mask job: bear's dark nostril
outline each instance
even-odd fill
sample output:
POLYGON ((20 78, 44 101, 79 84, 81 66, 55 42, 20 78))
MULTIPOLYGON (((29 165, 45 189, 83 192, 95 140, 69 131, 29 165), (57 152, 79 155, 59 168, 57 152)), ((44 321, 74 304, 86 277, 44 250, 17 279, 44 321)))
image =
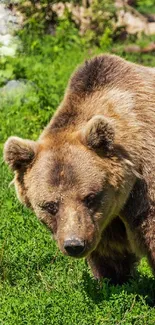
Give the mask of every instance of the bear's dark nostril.
POLYGON ((64 247, 68 254, 72 256, 77 256, 83 253, 85 249, 85 242, 82 240, 73 239, 69 239, 64 242, 64 247))

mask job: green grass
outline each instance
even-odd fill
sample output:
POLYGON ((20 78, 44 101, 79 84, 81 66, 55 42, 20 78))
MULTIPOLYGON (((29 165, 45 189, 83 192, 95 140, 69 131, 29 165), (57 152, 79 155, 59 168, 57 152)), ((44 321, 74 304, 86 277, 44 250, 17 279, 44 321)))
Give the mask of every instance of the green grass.
MULTIPOLYGON (((123 286, 111 286, 106 279, 99 283, 93 279, 92 275, 84 260, 76 260, 63 256, 51 239, 50 234, 31 212, 18 203, 13 187, 7 187, 13 177, 1 159, 0 178, 1 187, 0 196, 1 207, 0 230, 0 325, 18 325, 22 324, 35 325, 51 324, 58 325, 105 325, 121 324, 128 325, 134 324, 141 325, 154 325, 155 321, 155 281, 145 259, 137 270, 136 278, 123 286)), ((6 98, 0 95, 0 115, 1 125, 0 140, 1 152, 5 141, 9 135, 16 135, 36 139, 40 132, 50 118, 63 96, 68 79, 73 69, 87 57, 95 53, 100 53, 102 49, 85 50, 82 46, 72 45, 55 54, 46 47, 46 43, 35 52, 30 50, 27 54, 20 53, 18 57, 13 59, 1 59, 1 66, 3 71, 10 70, 9 79, 27 79, 30 83, 27 92, 6 98)), ((130 60, 152 66, 155 65, 155 57, 148 55, 139 55, 125 56, 130 60)), ((7 81, 3 76, 1 86, 7 81)), ((119 54, 124 55, 121 49, 119 54)))

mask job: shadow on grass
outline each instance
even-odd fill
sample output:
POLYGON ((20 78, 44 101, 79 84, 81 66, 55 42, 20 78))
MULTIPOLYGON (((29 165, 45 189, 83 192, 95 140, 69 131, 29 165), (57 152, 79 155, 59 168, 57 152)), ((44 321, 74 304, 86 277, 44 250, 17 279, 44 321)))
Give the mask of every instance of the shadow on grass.
POLYGON ((137 295, 138 300, 138 296, 142 296, 145 302, 148 306, 153 307, 155 306, 155 279, 141 274, 137 271, 135 277, 131 279, 126 283, 122 285, 111 285, 108 279, 106 279, 99 281, 92 278, 89 273, 85 272, 83 274, 84 285, 84 289, 87 293, 90 299, 92 299, 94 303, 98 304, 102 302, 104 300, 109 300, 112 295, 115 294, 120 294, 125 291, 128 294, 133 294, 137 295))

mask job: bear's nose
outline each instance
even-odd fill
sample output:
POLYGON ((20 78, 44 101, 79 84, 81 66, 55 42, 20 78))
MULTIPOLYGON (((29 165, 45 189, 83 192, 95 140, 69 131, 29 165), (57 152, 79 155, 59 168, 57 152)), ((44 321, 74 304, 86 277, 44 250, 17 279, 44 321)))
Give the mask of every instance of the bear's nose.
POLYGON ((64 247, 67 252, 70 256, 75 256, 75 257, 83 253, 85 249, 85 243, 84 241, 80 239, 81 240, 77 239, 69 239, 64 242, 64 247))

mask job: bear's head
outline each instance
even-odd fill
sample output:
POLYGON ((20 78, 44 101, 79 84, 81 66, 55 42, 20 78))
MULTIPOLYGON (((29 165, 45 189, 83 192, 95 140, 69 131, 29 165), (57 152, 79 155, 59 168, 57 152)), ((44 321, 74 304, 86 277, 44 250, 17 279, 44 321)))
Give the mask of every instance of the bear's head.
POLYGON ((96 248, 100 241, 102 232, 109 222, 119 213, 127 199, 135 180, 132 168, 132 163, 122 154, 120 149, 115 144, 115 127, 110 119, 100 115, 96 115, 86 122, 84 126, 80 129, 72 132, 54 129, 44 133, 42 137, 36 142, 22 139, 17 137, 10 137, 5 145, 4 154, 4 159, 15 173, 14 183, 19 200, 33 210, 41 221, 50 229, 62 252, 75 257, 83 257, 87 256, 96 248))

